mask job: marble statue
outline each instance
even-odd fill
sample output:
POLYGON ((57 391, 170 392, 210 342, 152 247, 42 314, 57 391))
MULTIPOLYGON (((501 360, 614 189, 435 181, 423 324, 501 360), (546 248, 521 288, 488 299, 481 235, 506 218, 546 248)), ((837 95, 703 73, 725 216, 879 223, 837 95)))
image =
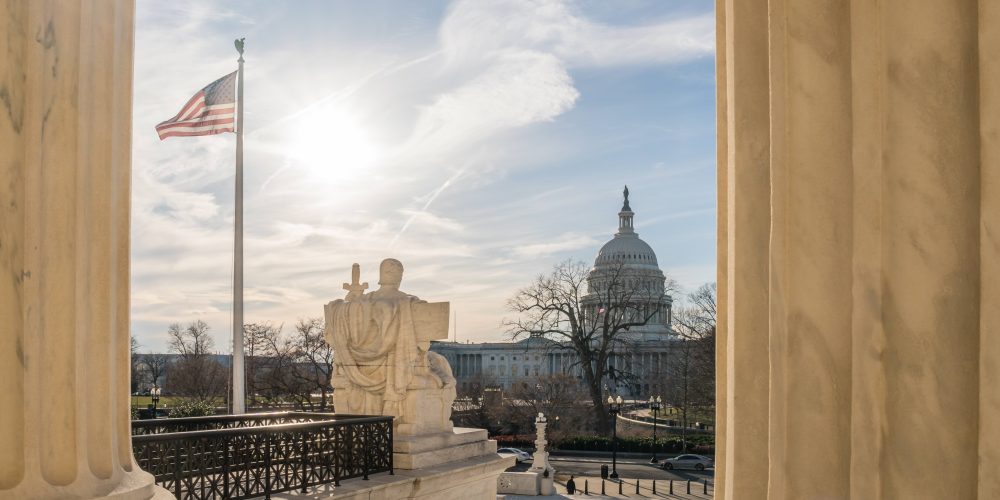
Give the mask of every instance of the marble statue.
POLYGON ((332 301, 325 306, 326 340, 334 349, 335 370, 332 380, 334 405, 338 413, 393 416, 396 432, 401 435, 452 431, 451 407, 456 395, 456 382, 449 364, 443 356, 429 351, 430 341, 448 337, 449 302, 429 303, 399 290, 403 273, 403 264, 395 259, 384 259, 379 268, 379 289, 365 294, 368 283, 360 283, 360 268, 358 264, 352 265, 352 282, 343 284, 348 293, 344 299, 332 301))

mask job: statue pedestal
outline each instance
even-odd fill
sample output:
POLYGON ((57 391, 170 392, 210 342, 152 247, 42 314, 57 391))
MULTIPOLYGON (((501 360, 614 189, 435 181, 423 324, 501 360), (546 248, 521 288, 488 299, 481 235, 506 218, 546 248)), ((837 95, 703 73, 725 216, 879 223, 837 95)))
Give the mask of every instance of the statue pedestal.
MULTIPOLYGON (((451 413, 451 400, 444 389, 433 387, 411 387, 407 391, 401 410, 401 414, 394 419, 394 435, 397 440, 402 437, 415 436, 451 432, 454 428, 450 419, 451 413)), ((352 388, 347 378, 341 375, 335 375, 331 380, 331 384, 334 389, 333 398, 335 410, 339 413, 351 413, 350 409, 342 412, 341 408, 351 408, 349 400, 352 388)))
POLYGON ((456 428, 452 431, 413 437, 394 437, 394 475, 373 473, 368 481, 357 479, 345 481, 338 487, 326 484, 311 488, 307 493, 291 492, 272 495, 273 500, 394 500, 415 498, 441 500, 496 500, 498 479, 503 471, 514 465, 514 457, 501 457, 496 454, 496 441, 487 439, 487 431, 480 429, 456 428))
POLYGON ((487 431, 483 429, 465 428, 456 428, 449 432, 443 432, 418 436, 394 436, 393 449, 393 464, 396 469, 410 470, 423 468, 484 455, 496 455, 497 444, 495 440, 489 440, 487 431))

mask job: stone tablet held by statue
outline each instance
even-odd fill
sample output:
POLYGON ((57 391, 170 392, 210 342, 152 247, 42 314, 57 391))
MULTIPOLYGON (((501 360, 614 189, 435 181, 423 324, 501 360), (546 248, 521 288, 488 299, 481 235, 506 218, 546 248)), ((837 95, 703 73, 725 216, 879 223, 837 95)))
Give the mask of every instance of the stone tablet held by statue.
POLYGON ((367 294, 368 283, 360 283, 360 268, 358 264, 352 265, 352 282, 343 284, 347 294, 346 298, 325 304, 325 338, 334 349, 334 374, 331 381, 335 408, 338 413, 394 416, 394 431, 401 436, 452 431, 451 408, 456 395, 455 382, 450 366, 443 356, 429 351, 431 340, 446 339, 448 335, 449 302, 429 303, 399 290, 403 272, 402 263, 395 259, 386 259, 380 264, 378 289, 367 294))

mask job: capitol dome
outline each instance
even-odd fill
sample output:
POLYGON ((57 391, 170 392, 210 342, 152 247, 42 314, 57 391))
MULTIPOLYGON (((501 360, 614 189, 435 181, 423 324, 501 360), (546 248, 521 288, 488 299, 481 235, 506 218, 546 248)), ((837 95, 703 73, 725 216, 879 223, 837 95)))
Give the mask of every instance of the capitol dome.
POLYGON ((620 225, 618 231, 611 240, 604 244, 597 254, 594 265, 595 269, 606 268, 610 266, 643 267, 653 270, 659 270, 656 255, 652 248, 635 233, 633 222, 634 213, 629 206, 627 185, 624 192, 624 204, 619 214, 620 225))
POLYGON ((599 267, 603 264, 608 265, 624 261, 625 265, 648 266, 658 268, 656 255, 650 246, 634 234, 627 236, 617 235, 599 250, 595 263, 595 267, 599 267))
POLYGON ((619 227, 613 238, 602 246, 597 255, 594 265, 587 278, 588 292, 582 301, 588 310, 588 316, 597 318, 609 303, 625 302, 634 314, 646 319, 646 323, 629 328, 631 340, 660 341, 670 337, 672 297, 665 293, 665 276, 659 267, 656 255, 652 248, 638 236, 634 229, 634 214, 629 204, 627 185, 624 191, 624 203, 619 214, 619 227))

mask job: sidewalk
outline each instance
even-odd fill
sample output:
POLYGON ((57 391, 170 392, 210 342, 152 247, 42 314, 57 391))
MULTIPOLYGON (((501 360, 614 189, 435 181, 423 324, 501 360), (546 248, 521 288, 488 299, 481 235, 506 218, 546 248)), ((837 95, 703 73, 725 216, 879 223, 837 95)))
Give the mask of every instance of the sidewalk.
POLYGON ((621 485, 622 494, 618 494, 620 484, 609 479, 604 481, 605 494, 601 494, 602 481, 600 477, 578 476, 573 477, 578 491, 573 495, 568 495, 566 491, 566 482, 570 476, 557 473, 556 478, 556 496, 540 497, 509 495, 497 495, 498 499, 512 500, 517 499, 563 498, 569 499, 614 498, 654 498, 677 499, 697 499, 702 500, 714 498, 714 484, 709 480, 706 495, 704 483, 691 482, 691 494, 687 494, 687 481, 673 480, 673 494, 670 493, 670 480, 655 480, 656 494, 653 493, 654 480, 639 480, 639 494, 636 493, 636 481, 627 479, 621 485))

